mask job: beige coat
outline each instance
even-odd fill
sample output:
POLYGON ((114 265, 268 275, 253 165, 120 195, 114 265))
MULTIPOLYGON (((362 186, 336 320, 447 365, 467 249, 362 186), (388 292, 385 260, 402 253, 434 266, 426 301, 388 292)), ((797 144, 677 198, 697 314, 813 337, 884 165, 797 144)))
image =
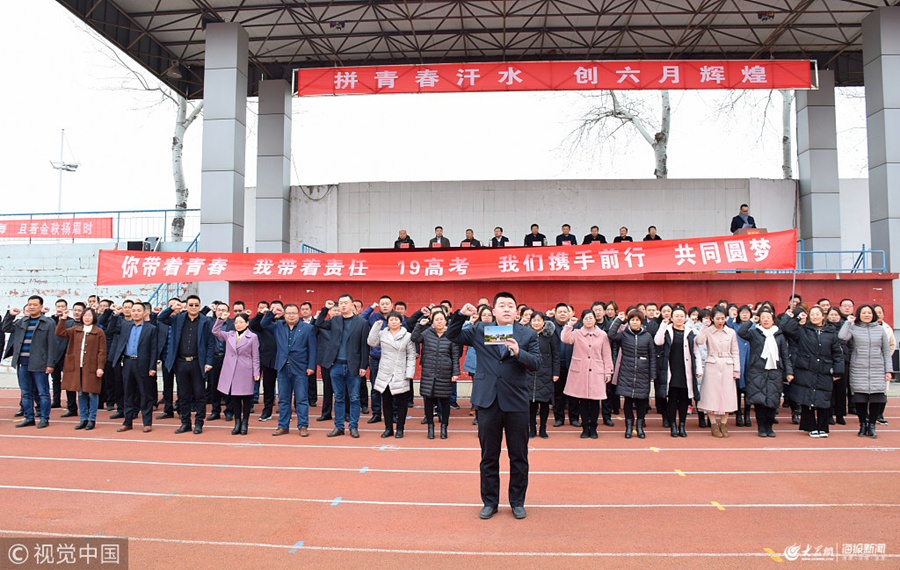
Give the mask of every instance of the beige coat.
POLYGON ((704 377, 700 389, 700 396, 698 407, 703 411, 715 414, 726 414, 737 410, 737 399, 735 377, 740 377, 740 354, 735 331, 726 325, 722 330, 710 325, 702 327, 695 343, 707 346, 707 357, 704 377))
POLYGON ((413 378, 415 373, 416 357, 416 346, 411 340, 411 334, 402 326, 396 336, 386 327, 382 329, 383 321, 379 320, 372 326, 367 339, 369 346, 373 347, 380 346, 382 353, 377 377, 373 388, 382 394, 389 385, 392 395, 408 392, 410 387, 408 379, 413 378))

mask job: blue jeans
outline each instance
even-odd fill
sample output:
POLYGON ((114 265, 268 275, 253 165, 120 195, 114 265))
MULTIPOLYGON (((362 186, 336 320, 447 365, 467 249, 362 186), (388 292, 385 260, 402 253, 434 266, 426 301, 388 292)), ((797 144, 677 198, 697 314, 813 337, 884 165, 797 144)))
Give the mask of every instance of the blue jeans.
POLYGON ((49 378, 48 374, 41 372, 31 372, 27 370, 27 365, 19 365, 17 369, 18 382, 22 395, 24 417, 26 421, 35 421, 33 402, 39 402, 41 420, 49 420, 51 405, 49 378))
POLYGON ((455 404, 457 403, 457 387, 458 383, 456 382, 452 382, 452 387, 450 399, 450 403, 455 404))
POLYGON ((81 421, 95 421, 99 404, 99 394, 95 394, 83 392, 78 392, 78 402, 81 421))
POLYGON ((382 402, 381 393, 377 392, 374 388, 379 368, 380 358, 370 358, 369 364, 371 388, 370 392, 371 398, 371 410, 373 415, 380 414, 382 407, 382 402))
POLYGON ((349 392, 350 404, 349 410, 350 414, 350 429, 358 429, 358 423, 360 415, 360 401, 359 397, 360 387, 360 375, 351 375, 346 363, 335 363, 331 369, 331 378, 335 401, 333 414, 335 427, 344 430, 344 402, 345 390, 349 392))
POLYGON ((278 423, 278 429, 289 429, 292 416, 292 395, 298 418, 297 427, 309 427, 308 388, 308 378, 304 369, 299 371, 294 369, 288 364, 279 371, 277 376, 279 416, 278 423))
POLYGON ((254 382, 253 399, 253 403, 255 403, 259 400, 260 392, 260 380, 255 380, 254 382))

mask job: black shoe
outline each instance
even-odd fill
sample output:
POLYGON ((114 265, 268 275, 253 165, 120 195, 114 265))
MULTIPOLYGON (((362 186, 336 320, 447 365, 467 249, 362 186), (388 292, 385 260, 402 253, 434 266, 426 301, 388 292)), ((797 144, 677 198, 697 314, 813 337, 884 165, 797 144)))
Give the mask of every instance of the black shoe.
POLYGON ((197 424, 194 428, 193 433, 197 435, 202 434, 203 429, 202 426, 203 425, 197 424))
POLYGON ((24 417, 24 411, 20 409, 20 410, 15 413, 14 416, 15 417, 24 417))
POLYGON ((589 437, 592 439, 598 439, 598 437, 599 437, 597 432, 596 429, 592 428, 589 431, 589 437))
POLYGON ((674 425, 670 425, 670 433, 671 437, 675 438, 678 437, 678 431, 676 425, 672 424, 674 425))
POLYGON ((776 418, 774 419, 773 419, 772 423, 774 424, 778 424, 780 423, 778 419, 776 418))
POLYGON ((59 417, 64 418, 77 416, 79 415, 77 411, 68 410, 59 417))
POLYGON ((678 436, 681 437, 687 437, 686 431, 685 428, 685 422, 679 422, 678 427, 678 436))
POLYGON ((413 401, 409 401, 407 404, 408 409, 409 408, 413 408, 414 406, 414 405, 413 401))
POLYGON ((368 406, 362 406, 360 412, 362 414, 369 414, 370 412, 368 406))
POLYGON ((645 438, 644 426, 645 420, 639 419, 637 420, 636 421, 636 429, 638 438, 643 439, 645 438))
MULTIPOLYGON (((41 429, 45 428, 49 426, 49 421, 45 419, 41 419, 38 423, 36 427, 38 428, 36 429, 41 429)), ((874 423, 871 427, 871 437, 876 437, 874 434, 874 423)))
MULTIPOLYGON (((403 438, 404 432, 405 431, 401 428, 397 428, 396 430, 395 437, 396 439, 400 439, 403 438)), ((352 435, 354 430, 351 430, 351 437, 352 435)), ((358 437, 358 434, 357 436, 354 437, 358 437)))
MULTIPOLYGON (((876 423, 869 423, 867 426, 867 436, 874 439, 877 438, 876 427, 876 423)), ((47 422, 44 419, 38 426, 38 428, 42 428, 40 427, 47 422)))
POLYGON ((829 416, 829 425, 835 425, 836 423, 834 416, 829 416))
POLYGON ((843 416, 837 416, 836 419, 836 423, 840 425, 846 425, 846 422, 843 416))
POLYGON ((209 415, 206 419, 206 421, 213 421, 217 420, 221 418, 221 414, 218 412, 214 412, 209 414, 209 415))
POLYGON ((529 429, 529 438, 534 438, 537 436, 537 432, 536 425, 532 424, 529 429))
POLYGON ((498 512, 498 506, 484 506, 481 510, 479 514, 479 518, 485 520, 489 519, 498 512))
POLYGON ((176 429, 174 433, 179 434, 191 431, 192 429, 191 424, 187 423, 182 423, 179 428, 176 429))
POLYGON ((95 421, 91 421, 89 420, 86 425, 85 428, 86 431, 93 430, 95 426, 95 421))
MULTIPOLYGON (((424 418, 423 416, 423 418, 420 423, 420 424, 424 425, 428 423, 428 418, 424 418)), ((396 422, 396 418, 395 416, 395 420, 396 422)))
POLYGON ((343 436, 345 433, 343 429, 335 428, 332 431, 327 434, 327 437, 330 437, 343 436))
POLYGON ((242 423, 240 420, 236 421, 235 420, 235 424, 231 432, 232 435, 239 435, 241 428, 242 423))
POLYGON ((234 414, 230 412, 225 412, 224 416, 226 421, 229 422, 233 420, 234 418, 234 414))
POLYGON ((311 407, 318 407, 318 406, 317 402, 309 402, 308 406, 311 407))
POLYGON ((770 425, 766 427, 766 435, 771 438, 776 436, 776 434, 771 426, 772 425, 770 425))
POLYGON ((767 437, 765 426, 761 424, 758 424, 758 437, 763 438, 767 437))
POLYGON ((542 426, 539 431, 539 437, 545 439, 549 437, 545 426, 542 426))
POLYGON ((427 439, 434 439, 434 425, 432 424, 428 426, 427 433, 427 439))
POLYGON ((448 435, 447 429, 447 425, 442 423, 441 427, 440 436, 441 439, 447 439, 448 435))
POLYGON ((663 417, 662 420, 662 427, 665 428, 670 427, 670 424, 668 419, 666 418, 668 417, 663 417))
POLYGON ((625 421, 625 438, 628 439, 632 438, 632 434, 634 421, 635 420, 627 419, 625 421))
MULTIPOLYGON (((359 438, 360 436, 357 428, 350 428, 349 433, 350 431, 350 436, 353 438, 359 438)), ((397 429, 399 430, 396 431, 401 434, 402 434, 402 430, 397 429)))
POLYGON ((449 405, 451 409, 456 409, 456 410, 460 409, 460 406, 455 402, 450 402, 450 404, 449 405))
POLYGON ((881 415, 877 418, 875 423, 882 425, 889 425, 888 421, 885 419, 883 415, 881 415))
POLYGON ((752 427, 750 412, 749 410, 746 410, 744 414, 744 423, 745 427, 752 427))
POLYGON ((571 426, 576 427, 582 427, 582 423, 580 421, 576 420, 572 421, 571 419, 570 422, 571 426))
MULTIPOLYGON (((263 414, 259 417, 258 421, 262 422, 269 421, 272 417, 272 413, 267 413, 269 414, 263 414)), ((318 421, 323 421, 320 417, 318 421)), ((327 419, 331 419, 330 417, 327 419)))
POLYGON ((791 416, 791 420, 792 424, 798 425, 800 421, 800 414, 797 412, 792 412, 791 416))
POLYGON ((241 429, 240 431, 241 435, 246 435, 248 434, 249 426, 249 421, 242 421, 241 424, 241 429))
POLYGON ((108 418, 112 420, 116 419, 120 419, 124 418, 124 413, 121 411, 117 411, 108 418))
POLYGON ((56 402, 52 402, 51 405, 51 409, 58 409, 62 407, 61 404, 62 403, 58 401, 56 402))
POLYGON ((378 423, 382 421, 381 415, 379 414, 375 414, 366 422, 369 424, 378 423))
MULTIPOLYGON (((316 418, 316 421, 327 421, 332 420, 332 416, 329 414, 327 415, 323 415, 316 418)), ((260 421, 265 421, 261 419, 260 419, 260 421)))
POLYGON ((170 419, 174 418, 174 414, 172 413, 163 413, 158 415, 157 415, 156 419, 160 420, 163 419, 170 419))
POLYGON ((524 507, 522 506, 517 506, 512 509, 514 517, 517 519, 524 519, 526 516, 526 511, 524 507))
POLYGON ((390 437, 394 435, 394 432, 392 428, 387 428, 389 429, 385 429, 381 436, 382 438, 386 438, 390 437))
POLYGON ((868 429, 868 424, 866 423, 861 423, 860 426, 858 434, 859 437, 864 437, 867 435, 868 429))
POLYGON ((612 419, 610 418, 604 418, 603 423, 605 426, 610 427, 614 427, 615 425, 612 419))
POLYGON ((744 425, 743 414, 739 413, 736 413, 736 426, 739 427, 744 427, 744 425))
POLYGON ((115 407, 113 403, 107 403, 106 407, 106 411, 110 412, 115 410, 115 407))
POLYGON ((79 422, 79 423, 75 428, 75 430, 80 430, 85 428, 88 422, 86 421, 88 420, 83 420, 79 422))
POLYGON ((34 426, 37 424, 34 420, 26 420, 19 423, 15 424, 15 427, 18 428, 34 426))
POLYGON ((580 439, 585 439, 589 438, 590 434, 589 432, 589 428, 584 427, 582 432, 580 435, 580 439))
POLYGON ((560 420, 558 419, 554 421, 553 426, 554 427, 560 427, 564 425, 564 420, 560 420))

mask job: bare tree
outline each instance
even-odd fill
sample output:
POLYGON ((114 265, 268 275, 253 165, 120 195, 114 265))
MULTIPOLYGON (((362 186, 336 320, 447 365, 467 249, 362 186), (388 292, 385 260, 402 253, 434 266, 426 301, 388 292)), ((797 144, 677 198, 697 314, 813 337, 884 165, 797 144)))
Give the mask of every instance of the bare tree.
POLYGON ((671 108, 669 92, 663 89, 660 93, 660 118, 657 127, 646 119, 653 113, 645 101, 639 98, 625 96, 622 92, 604 91, 592 99, 597 100, 580 120, 578 126, 568 135, 574 147, 595 146, 598 139, 601 143, 608 140, 630 124, 653 149, 655 162, 654 175, 660 179, 667 178, 667 146, 670 138, 671 118, 671 108))
POLYGON ((792 107, 794 96, 794 91, 788 89, 780 90, 782 98, 782 166, 783 178, 787 180, 793 178, 792 167, 793 162, 792 147, 792 131, 791 127, 792 107))
MULTIPOLYGON (((755 143, 762 144, 771 134, 773 129, 779 129, 770 123, 769 116, 770 111, 775 104, 774 99, 775 90, 762 91, 736 89, 728 91, 716 111, 720 117, 740 113, 748 117, 759 117, 759 134, 755 143)), ((782 159, 782 175, 784 179, 793 179, 793 132, 792 127, 793 105, 795 94, 793 90, 778 90, 782 99, 780 131, 781 135, 782 159)))

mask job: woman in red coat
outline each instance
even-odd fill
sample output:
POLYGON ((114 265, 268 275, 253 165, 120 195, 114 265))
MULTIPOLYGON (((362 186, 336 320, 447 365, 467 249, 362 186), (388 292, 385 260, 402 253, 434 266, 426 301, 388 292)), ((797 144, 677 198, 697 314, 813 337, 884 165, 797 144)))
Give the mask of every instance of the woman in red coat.
POLYGON ((260 377, 259 346, 258 337, 248 329, 249 321, 245 314, 237 314, 234 320, 235 331, 222 331, 225 321, 218 318, 212 328, 212 334, 225 342, 226 349, 218 384, 218 391, 232 396, 235 403, 234 413, 235 425, 231 435, 247 435, 252 403, 254 384, 260 377))

